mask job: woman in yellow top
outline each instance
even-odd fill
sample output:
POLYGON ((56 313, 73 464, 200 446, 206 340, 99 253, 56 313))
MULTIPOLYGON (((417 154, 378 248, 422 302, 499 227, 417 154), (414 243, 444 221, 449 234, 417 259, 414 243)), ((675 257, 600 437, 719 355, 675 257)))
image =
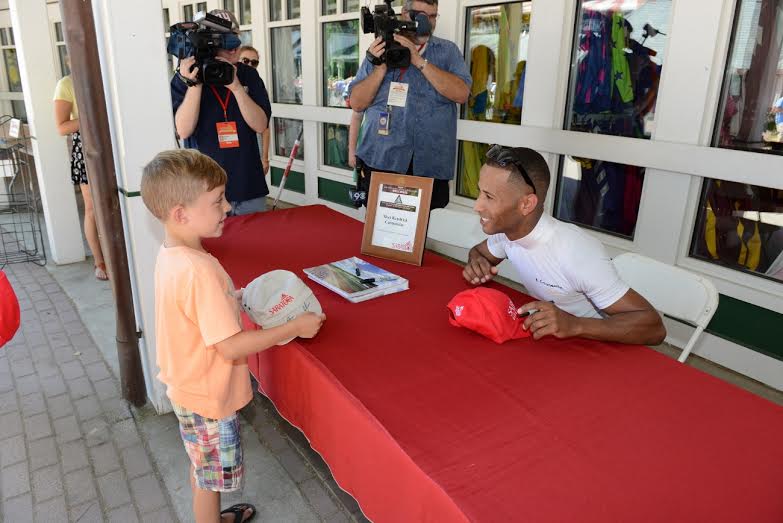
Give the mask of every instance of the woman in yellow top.
POLYGON ((100 280, 108 280, 108 277, 99 239, 95 218, 92 196, 89 188, 79 128, 79 115, 78 106, 75 98, 72 80, 70 74, 61 79, 57 84, 54 97, 55 117, 58 132, 63 136, 71 135, 72 139, 71 156, 71 178, 74 185, 79 185, 82 193, 84 204, 84 231, 89 246, 93 254, 95 269, 95 277, 100 280))

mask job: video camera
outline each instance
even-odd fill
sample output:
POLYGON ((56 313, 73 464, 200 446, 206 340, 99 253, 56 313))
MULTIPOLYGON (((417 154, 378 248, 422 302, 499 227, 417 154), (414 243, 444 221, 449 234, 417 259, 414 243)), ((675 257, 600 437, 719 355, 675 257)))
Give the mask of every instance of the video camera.
POLYGON ((174 24, 170 29, 170 35, 167 46, 167 52, 181 60, 191 56, 195 57, 195 67, 199 68, 197 79, 203 83, 209 85, 228 85, 232 83, 234 78, 234 67, 229 63, 216 58, 219 49, 237 49, 241 44, 240 37, 231 31, 231 22, 212 14, 199 12, 193 21, 174 24))
POLYGON ((361 8, 361 25, 364 33, 374 33, 376 37, 382 37, 386 45, 384 53, 379 58, 372 55, 368 50, 367 55, 368 60, 375 65, 386 63, 387 67, 392 69, 410 66, 411 55, 409 50, 394 40, 394 34, 403 32, 414 33, 420 36, 427 35, 432 31, 427 15, 423 13, 416 14, 414 21, 403 21, 398 19, 391 4, 393 0, 384 0, 385 4, 376 5, 373 13, 367 6, 361 8))

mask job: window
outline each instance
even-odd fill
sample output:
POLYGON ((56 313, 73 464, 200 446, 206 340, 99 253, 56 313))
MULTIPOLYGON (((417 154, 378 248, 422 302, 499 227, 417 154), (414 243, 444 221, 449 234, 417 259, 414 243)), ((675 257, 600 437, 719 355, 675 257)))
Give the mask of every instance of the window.
POLYGON ((356 12, 360 11, 360 0, 343 0, 343 12, 356 12))
MULTIPOLYGON (((469 120, 520 125, 525 78, 528 39, 531 16, 532 1, 502 4, 467 8, 466 54, 465 58, 473 80, 469 101, 462 108, 462 117, 469 120)), ((456 193, 461 196, 477 199, 479 172, 489 145, 464 141, 459 145, 459 163, 456 193)))
POLYGON ((207 2, 200 2, 196 4, 196 12, 207 12, 207 2))
MULTIPOLYGON (((655 105, 662 68, 662 60, 668 38, 672 1, 666 0, 620 3, 582 1, 578 13, 573 48, 572 69, 565 126, 569 130, 636 138, 650 139, 654 128, 655 105)), ((633 238, 636 224, 645 172, 645 168, 585 158, 564 157, 561 161, 555 215, 560 219, 624 237, 633 238)))
POLYGON ((169 33, 170 31, 170 26, 171 28, 169 9, 167 8, 162 9, 163 15, 164 33, 169 33))
POLYGON ((736 10, 731 49, 725 71, 720 108, 715 126, 713 146, 740 149, 782 155, 783 131, 783 44, 778 36, 780 26, 783 22, 783 1, 755 1, 741 0, 736 10))
MULTIPOLYGON (((302 131, 304 123, 300 120, 281 118, 273 118, 274 122, 275 142, 275 152, 277 156, 289 157, 294 144, 297 138, 302 131)), ((304 143, 302 139, 295 158, 299 160, 304 160, 304 143)))
POLYGON ((64 40, 64 36, 61 22, 54 22, 55 38, 55 45, 58 56, 60 76, 63 77, 70 74, 70 68, 68 64, 68 57, 67 48, 64 40))
POLYGON ((193 4, 183 6, 183 20, 187 22, 192 21, 194 18, 193 4))
POLYGON ((250 0, 223 0, 223 9, 224 9, 233 13, 237 16, 238 21, 240 25, 248 25, 252 24, 251 8, 251 4, 250 0))
POLYGON ((338 4, 338 0, 323 0, 322 5, 322 15, 330 15, 337 14, 338 4))
POLYGON ((466 59, 473 81, 469 102, 463 108, 463 117, 469 120, 489 121, 499 123, 520 124, 521 118, 528 40, 532 2, 528 1, 497 5, 467 8, 467 26, 466 59))
POLYGON ((271 28, 271 34, 273 73, 273 97, 275 102, 279 103, 302 104, 302 74, 301 51, 301 33, 299 25, 286 27, 271 28))
MULTIPOLYGON (((322 4, 321 15, 331 15, 338 14, 338 7, 342 5, 342 13, 359 12, 361 5, 359 0, 322 0, 322 4)), ((372 11, 372 2, 369 7, 372 11)), ((397 0, 395 3, 399 3, 397 0)))
POLYGON ((479 173, 485 159, 485 155, 491 145, 488 144, 466 141, 460 141, 459 146, 459 160, 456 193, 459 195, 474 199, 478 198, 479 192, 478 184, 479 178, 479 173))
POLYGON ((270 21, 279 21, 283 19, 282 10, 282 0, 269 0, 270 17, 270 21))
MULTIPOLYGON (((2 52, 8 86, 8 90, 12 93, 22 93, 22 85, 20 72, 18 63, 17 52, 14 46, 15 44, 12 28, 2 28, 0 31, 0 47, 2 47, 2 52)), ((27 116, 24 101, 21 99, 12 99, 10 102, 12 115, 26 122, 27 116)))
POLYGON ((348 107, 347 101, 348 87, 356 74, 360 65, 359 50, 359 20, 348 20, 347 21, 329 22, 323 24, 324 79, 324 105, 336 107, 348 107))
POLYGON ((573 45, 572 71, 566 129, 603 134, 650 139, 653 126, 655 107, 662 68, 662 58, 668 38, 671 0, 625 3, 631 8, 603 7, 607 5, 616 6, 616 2, 595 2, 582 0, 573 45))
POLYGON ((348 152, 349 130, 348 126, 338 124, 324 123, 323 128, 325 140, 324 147, 324 164, 330 166, 348 170, 352 169, 348 163, 348 152))
POLYGON ((288 19, 296 19, 300 18, 301 11, 300 6, 300 0, 287 0, 288 19))
POLYGON ((560 168, 560 177, 555 205, 555 215, 559 219, 624 237, 633 238, 638 214, 645 169, 640 167, 584 158, 577 158, 566 156, 561 159, 560 168))
POLYGON ((783 282, 783 190, 750 185, 734 182, 706 179, 704 183, 690 252, 691 256, 726 267, 777 280, 783 282))

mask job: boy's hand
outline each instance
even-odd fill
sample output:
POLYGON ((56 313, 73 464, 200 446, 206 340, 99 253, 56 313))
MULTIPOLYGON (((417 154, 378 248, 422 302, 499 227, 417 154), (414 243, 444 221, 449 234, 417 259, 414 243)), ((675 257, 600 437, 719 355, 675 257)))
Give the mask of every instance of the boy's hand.
POLYGON ((240 288, 240 289, 234 291, 234 296, 237 301, 241 302, 243 297, 244 288, 240 288))
POLYGON ((295 319, 297 336, 303 338, 313 338, 319 331, 326 318, 325 314, 317 314, 309 312, 300 316, 295 319))

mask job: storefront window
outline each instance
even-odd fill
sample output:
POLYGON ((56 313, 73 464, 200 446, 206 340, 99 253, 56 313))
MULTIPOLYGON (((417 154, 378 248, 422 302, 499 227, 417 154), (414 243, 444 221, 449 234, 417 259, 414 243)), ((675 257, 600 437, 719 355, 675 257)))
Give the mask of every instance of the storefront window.
POLYGON ((345 125, 326 123, 323 124, 324 138, 324 164, 330 166, 348 170, 352 169, 348 163, 348 145, 349 127, 345 125))
POLYGON ((655 107, 662 68, 662 59, 668 39, 672 0, 649 0, 645 2, 600 2, 582 0, 574 42, 572 74, 567 115, 566 129, 602 134, 649 139, 653 130, 655 107))
POLYGON ((555 215, 559 219, 624 237, 633 238, 638 215, 645 170, 640 167, 590 159, 564 156, 560 166, 561 173, 555 205, 555 215))
POLYGON ((251 0, 223 0, 223 9, 227 10, 235 14, 240 25, 249 25, 252 23, 251 10, 251 0))
POLYGON ((481 143, 466 141, 460 141, 459 146, 459 161, 456 191, 457 195, 475 199, 478 197, 479 193, 478 183, 480 170, 484 162, 486 153, 490 147, 490 144, 481 143))
MULTIPOLYGON (((655 106, 662 69, 662 59, 668 40, 672 0, 649 0, 645 2, 600 2, 581 0, 579 9, 573 53, 572 72, 565 126, 569 130, 644 139, 649 139, 654 129, 655 106)), ((627 165, 586 158, 565 157, 561 160, 555 215, 560 219, 628 238, 633 238, 637 220, 645 171, 643 167, 627 165)))
POLYGON ((335 107, 347 107, 348 87, 356 74, 360 65, 359 52, 359 20, 350 20, 346 21, 323 23, 324 81, 324 105, 335 107))
POLYGON ((708 179, 704 182, 697 221, 690 252, 691 256, 726 267, 778 280, 783 282, 783 190, 732 182, 708 179))
POLYGON ((360 0, 343 0, 343 13, 352 12, 358 12, 360 9, 360 0))
POLYGON ((731 50, 725 72, 720 109, 715 127, 713 146, 739 149, 783 155, 783 40, 780 35, 780 28, 783 23, 783 0, 740 0, 736 11, 731 50))
POLYGON ((273 85, 274 101, 279 103, 302 104, 302 74, 301 51, 301 35, 300 26, 272 28, 271 33, 273 73, 273 85))
MULTIPOLYGON (((532 1, 467 8, 466 61, 473 79, 469 101, 462 107, 462 117, 468 120, 513 124, 520 124, 524 89, 532 1)), ((460 143, 457 195, 473 198, 477 198, 479 173, 488 145, 466 141, 460 143)))
MULTIPOLYGON (((302 131, 303 126, 303 122, 299 120, 280 118, 274 118, 275 144, 275 152, 278 156, 289 157, 294 144, 297 138, 302 131)), ((299 160, 304 160, 304 142, 302 138, 295 158, 299 160)))
POLYGON ((527 1, 498 5, 467 8, 468 27, 466 47, 468 51, 465 58, 471 72, 473 82, 469 101, 463 108, 463 117, 469 120, 488 121, 500 123, 519 124, 521 120, 521 111, 522 107, 532 2, 527 1))
POLYGON ((322 0, 322 15, 330 15, 337 14, 338 0, 322 0))

